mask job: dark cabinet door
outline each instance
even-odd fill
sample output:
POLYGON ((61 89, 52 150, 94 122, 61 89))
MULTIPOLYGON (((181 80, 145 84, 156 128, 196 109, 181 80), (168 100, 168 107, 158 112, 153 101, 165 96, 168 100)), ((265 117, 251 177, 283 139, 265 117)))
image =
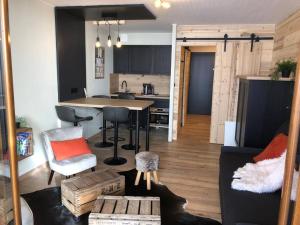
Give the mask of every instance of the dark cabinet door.
POLYGON ((271 81, 249 80, 241 79, 239 92, 236 129, 236 140, 238 145, 242 147, 249 147, 262 148, 266 147, 273 138, 280 126, 285 122, 289 120, 293 93, 293 82, 285 81, 271 81))
POLYGON ((63 9, 55 9, 56 29, 56 36, 57 58, 58 93, 59 101, 64 101, 84 97, 84 89, 86 86, 86 58, 85 53, 86 49, 85 42, 85 22, 83 18, 70 14, 63 9))
POLYGON ((130 73, 141 74, 151 74, 152 70, 152 47, 150 46, 130 46, 130 50, 129 55, 130 55, 129 60, 129 71, 130 73))
POLYGON ((170 75, 171 67, 171 46, 153 46, 153 74, 159 74, 166 75, 170 75))
POLYGON ((129 46, 123 46, 120 48, 114 47, 113 53, 114 55, 114 73, 128 73, 129 71, 129 46))

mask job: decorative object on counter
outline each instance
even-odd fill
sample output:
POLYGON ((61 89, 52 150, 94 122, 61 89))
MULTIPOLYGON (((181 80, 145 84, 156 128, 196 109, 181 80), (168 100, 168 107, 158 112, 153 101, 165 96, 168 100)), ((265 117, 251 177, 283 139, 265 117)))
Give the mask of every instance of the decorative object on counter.
POLYGON ((295 73, 297 64, 293 59, 289 58, 289 59, 282 60, 276 63, 276 67, 274 71, 271 76, 273 80, 278 80, 279 78, 280 73, 282 78, 289 78, 292 73, 294 74, 295 73))
POLYGON ((16 116, 16 128, 27 127, 28 125, 26 119, 24 117, 20 117, 16 116))
POLYGON ((104 48, 100 47, 96 47, 95 50, 95 79, 104 79, 104 56, 105 52, 104 48))
POLYGON ((148 83, 144 83, 143 86, 143 94, 146 95, 154 95, 154 86, 152 84, 148 83))

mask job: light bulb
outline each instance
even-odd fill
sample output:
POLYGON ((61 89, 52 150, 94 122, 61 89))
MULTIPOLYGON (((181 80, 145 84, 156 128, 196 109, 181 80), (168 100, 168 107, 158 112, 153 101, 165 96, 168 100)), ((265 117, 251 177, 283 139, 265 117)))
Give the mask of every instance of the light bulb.
POLYGON ((98 48, 102 47, 101 46, 101 43, 99 37, 97 37, 96 40, 95 46, 98 48))
POLYGON ((155 0, 154 5, 156 8, 160 8, 162 5, 162 4, 161 0, 155 0))
POLYGON ((107 46, 110 47, 112 46, 111 36, 109 35, 108 37, 107 46))
POLYGON ((120 37, 117 38, 116 46, 117 48, 121 48, 122 47, 122 43, 120 37))
POLYGON ((171 7, 171 4, 168 2, 162 2, 161 4, 163 8, 167 9, 171 7))

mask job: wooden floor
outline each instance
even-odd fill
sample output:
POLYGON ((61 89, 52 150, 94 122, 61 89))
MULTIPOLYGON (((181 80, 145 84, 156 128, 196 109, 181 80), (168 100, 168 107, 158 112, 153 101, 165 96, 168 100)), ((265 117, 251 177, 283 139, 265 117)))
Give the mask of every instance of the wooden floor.
MULTIPOLYGON (((220 145, 208 144, 210 121, 210 117, 206 116, 202 116, 190 115, 185 126, 180 132, 179 139, 171 143, 167 142, 167 129, 151 129, 150 150, 159 154, 161 159, 159 173, 160 182, 168 187, 174 193, 187 199, 186 210, 193 214, 220 220, 219 194, 218 191, 218 163, 220 151, 220 145)), ((49 170, 46 165, 34 170, 28 174, 20 178, 20 189, 22 193, 26 193, 50 187, 47 184, 49 170)), ((103 159, 112 155, 112 149, 98 149, 92 146, 101 137, 98 135, 89 140, 90 145, 97 156, 98 163, 97 169, 108 167, 102 163, 103 159)), ((120 154, 128 159, 128 163, 122 166, 110 167, 117 171, 123 171, 135 168, 134 161, 134 153, 131 151, 120 150, 120 154)), ((61 176, 56 174, 51 186, 56 186, 60 184, 61 176)), ((120 136, 125 137, 128 135, 126 130, 122 130, 120 136)), ((141 140, 144 140, 144 131, 141 134, 141 140)), ((144 149, 144 143, 142 143, 142 149, 144 149)), ((124 141, 119 144, 124 144, 124 141)))

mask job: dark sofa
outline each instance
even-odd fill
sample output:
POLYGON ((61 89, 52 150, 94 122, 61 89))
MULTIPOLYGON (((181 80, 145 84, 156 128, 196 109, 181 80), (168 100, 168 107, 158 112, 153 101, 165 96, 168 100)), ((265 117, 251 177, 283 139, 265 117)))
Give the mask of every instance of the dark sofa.
POLYGON ((245 165, 245 163, 252 161, 252 157, 258 154, 262 150, 250 148, 227 147, 223 146, 221 150, 220 163, 219 186, 222 217, 223 225, 244 225, 248 224, 255 225, 276 225, 277 223, 280 204, 280 200, 281 192, 279 191, 273 193, 259 194, 246 191, 237 191, 232 189, 231 185, 233 173, 236 169, 245 165))

